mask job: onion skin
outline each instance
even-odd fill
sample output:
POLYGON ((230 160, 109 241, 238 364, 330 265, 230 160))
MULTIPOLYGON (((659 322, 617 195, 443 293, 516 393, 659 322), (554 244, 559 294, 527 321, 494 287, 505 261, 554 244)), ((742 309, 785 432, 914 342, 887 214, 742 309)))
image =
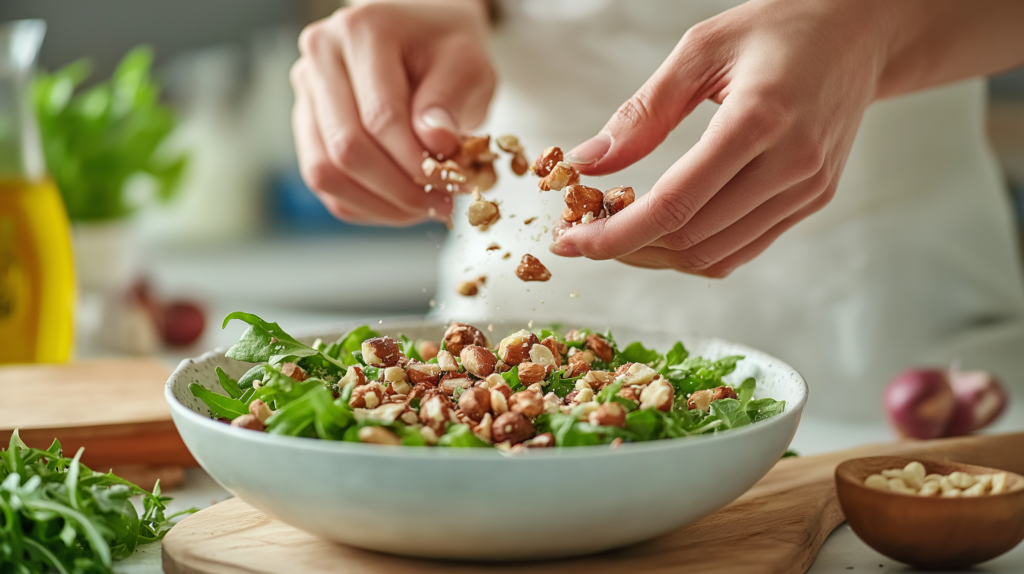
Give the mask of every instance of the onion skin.
POLYGON ((943 436, 953 415, 956 405, 956 397, 950 384, 948 371, 932 369, 910 369, 899 374, 886 386, 883 397, 885 411, 894 427, 904 436, 921 439, 931 439, 943 436))
POLYGON ((1008 402, 1008 396, 1002 385, 990 373, 983 371, 967 371, 950 373, 950 383, 955 395, 956 405, 943 436, 959 436, 968 434, 989 425, 1003 413, 1008 402))

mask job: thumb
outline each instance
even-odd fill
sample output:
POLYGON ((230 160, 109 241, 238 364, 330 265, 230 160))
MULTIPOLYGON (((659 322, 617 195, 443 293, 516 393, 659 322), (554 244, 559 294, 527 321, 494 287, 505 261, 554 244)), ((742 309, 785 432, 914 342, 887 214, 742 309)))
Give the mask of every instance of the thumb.
POLYGON ((643 158, 658 146, 667 136, 706 96, 702 87, 702 80, 705 76, 693 54, 685 55, 677 48, 635 94, 620 107, 597 135, 579 145, 566 154, 565 159, 585 175, 601 175, 618 171, 643 158))
POLYGON ((477 126, 484 118, 494 90, 495 82, 494 73, 485 57, 480 56, 468 58, 456 50, 449 50, 447 54, 440 54, 417 87, 412 99, 413 128, 424 147, 433 154, 451 155, 458 149, 459 135, 477 126))

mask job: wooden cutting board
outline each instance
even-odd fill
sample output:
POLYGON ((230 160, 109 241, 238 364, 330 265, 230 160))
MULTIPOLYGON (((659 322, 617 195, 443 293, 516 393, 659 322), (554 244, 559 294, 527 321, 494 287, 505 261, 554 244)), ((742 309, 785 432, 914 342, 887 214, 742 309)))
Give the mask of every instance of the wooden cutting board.
POLYGON ((1018 433, 868 446, 824 455, 784 459, 743 496, 715 514, 675 532, 644 543, 591 556, 565 560, 511 564, 462 563, 420 560, 385 555, 323 541, 267 516, 238 499, 231 499, 206 509, 182 521, 169 532, 163 543, 163 566, 167 574, 231 574, 301 572, 311 574, 341 573, 380 574, 469 573, 479 571, 607 574, 676 572, 782 574, 802 574, 810 567, 823 541, 844 518, 836 497, 833 476, 836 465, 845 460, 862 456, 897 455, 982 465, 1024 473, 1024 433, 1018 433))
POLYGON ((0 439, 5 449, 14 428, 29 446, 47 448, 56 437, 60 440, 66 456, 73 456, 80 447, 85 447, 83 463, 97 470, 127 468, 131 465, 193 467, 198 465, 183 443, 172 421, 163 389, 171 370, 157 358, 83 361, 60 364, 0 366, 0 439))

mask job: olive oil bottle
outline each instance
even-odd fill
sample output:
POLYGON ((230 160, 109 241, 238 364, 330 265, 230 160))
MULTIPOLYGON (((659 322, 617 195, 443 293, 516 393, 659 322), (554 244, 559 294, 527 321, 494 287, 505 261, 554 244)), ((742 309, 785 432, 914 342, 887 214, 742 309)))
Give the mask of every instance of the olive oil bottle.
POLYGON ((23 20, 0 24, 0 363, 60 362, 69 359, 73 343, 75 284, 68 217, 58 190, 46 175, 36 122, 30 99, 30 83, 37 53, 45 31, 45 23, 39 20, 23 20))

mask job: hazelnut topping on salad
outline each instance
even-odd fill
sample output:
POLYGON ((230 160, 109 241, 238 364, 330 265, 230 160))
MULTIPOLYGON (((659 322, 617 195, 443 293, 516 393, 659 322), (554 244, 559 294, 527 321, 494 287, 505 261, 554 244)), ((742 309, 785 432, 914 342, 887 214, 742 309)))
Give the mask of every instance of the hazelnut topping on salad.
POLYGON ((193 382, 189 389, 210 408, 211 416, 243 430, 390 446, 496 447, 512 455, 535 448, 610 445, 715 433, 755 423, 783 412, 786 403, 769 398, 753 398, 756 382, 752 377, 732 385, 723 380, 743 357, 731 356, 714 360, 690 356, 681 342, 663 354, 636 342, 621 347, 610 333, 600 334, 581 328, 562 335, 553 329, 518 330, 492 347, 480 329, 464 323, 452 323, 443 334, 442 343, 381 335, 367 326, 355 328, 332 343, 303 344, 273 324, 247 313, 232 313, 227 319, 240 319, 251 326, 226 356, 255 365, 236 380, 220 369, 217 378, 223 394, 193 382))

